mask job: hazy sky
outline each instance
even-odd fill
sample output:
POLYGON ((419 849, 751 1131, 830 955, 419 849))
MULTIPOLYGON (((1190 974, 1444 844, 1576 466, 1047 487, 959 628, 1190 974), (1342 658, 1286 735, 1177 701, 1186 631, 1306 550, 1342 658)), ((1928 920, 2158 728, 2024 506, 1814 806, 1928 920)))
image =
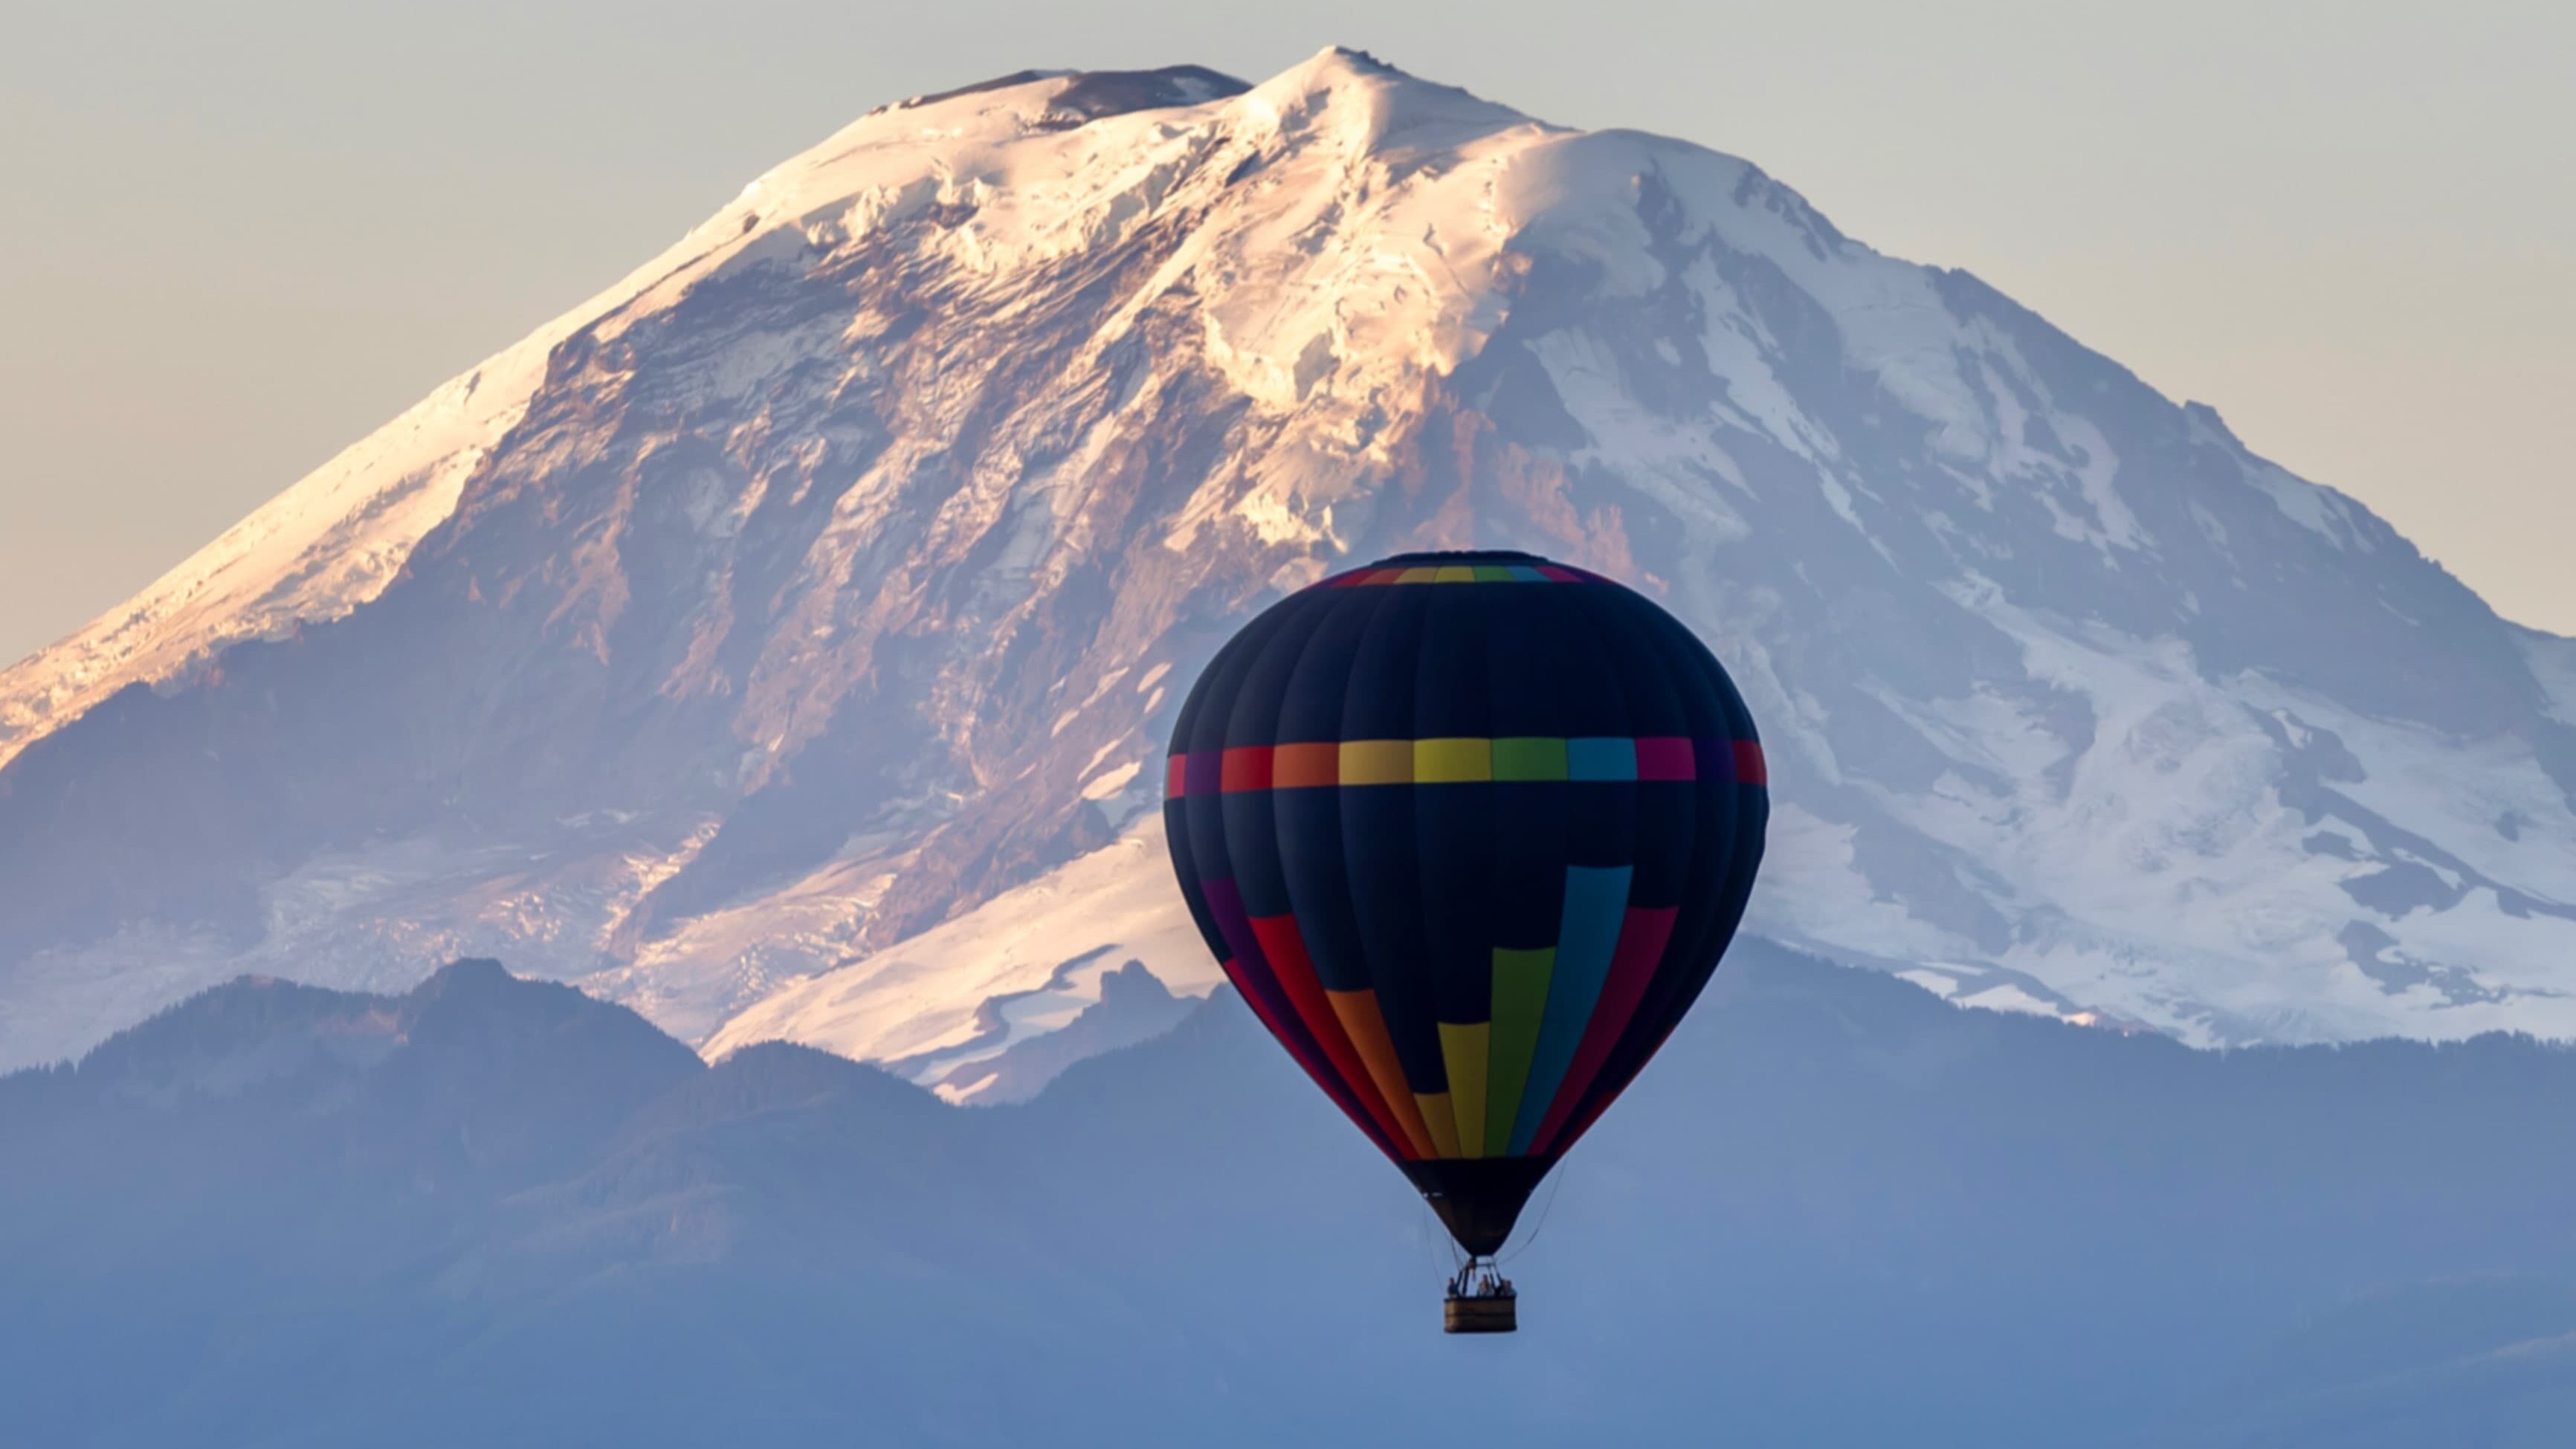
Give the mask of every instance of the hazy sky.
POLYGON ((1207 0, 1002 0, 446 3, 0 3, 0 662, 37 648, 125 597, 343 445, 654 253, 764 170, 880 102, 1026 67, 1136 67, 1192 60, 1256 80, 1337 42, 1565 124, 1653 129, 1748 157, 1799 189, 1848 232, 1892 254, 1970 269, 2174 396, 2213 402, 2254 449, 2369 502, 2516 620, 2576 634, 2576 479, 2564 459, 2576 379, 2576 7, 2558 3, 2053 3, 1302 0, 1258 7, 1207 0))

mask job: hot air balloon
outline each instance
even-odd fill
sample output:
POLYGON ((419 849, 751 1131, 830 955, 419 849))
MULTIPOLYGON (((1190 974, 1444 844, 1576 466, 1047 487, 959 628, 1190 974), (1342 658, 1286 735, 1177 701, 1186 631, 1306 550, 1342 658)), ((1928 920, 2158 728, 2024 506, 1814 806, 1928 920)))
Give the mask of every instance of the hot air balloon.
POLYGON ((1180 888, 1207 944, 1266 1028, 1423 1195, 1465 1254, 1444 1308, 1450 1332, 1512 1331, 1516 1301, 1493 1263, 1534 1188, 1637 1075, 1705 986, 1740 921, 1762 851, 1768 804, 1763 757, 1744 703, 1707 647, 1655 603, 1604 577, 1518 552, 1404 554, 1318 582, 1261 613, 1215 655, 1183 705, 1169 751, 1164 822, 1180 888))

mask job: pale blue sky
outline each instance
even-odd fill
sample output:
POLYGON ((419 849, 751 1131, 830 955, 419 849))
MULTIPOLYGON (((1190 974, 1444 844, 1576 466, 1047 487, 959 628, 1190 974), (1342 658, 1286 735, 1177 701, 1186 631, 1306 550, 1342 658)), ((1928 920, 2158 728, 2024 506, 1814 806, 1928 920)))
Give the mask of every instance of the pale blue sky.
POLYGON ((2576 377, 2576 7, 2552 3, 1931 3, 1897 0, 1661 5, 1602 0, 1236 5, 1166 0, 864 4, 496 3, 5 3, 0 28, 0 662, 22 655, 114 604, 346 443, 654 252, 760 172, 879 102, 1025 67, 1133 67, 1194 60, 1256 80, 1336 42, 1563 123, 1659 130, 1754 159, 1882 251, 1971 269, 2174 395, 2215 403, 2254 448, 2374 505, 2517 620, 2576 633, 2576 479, 2564 459, 2576 377))

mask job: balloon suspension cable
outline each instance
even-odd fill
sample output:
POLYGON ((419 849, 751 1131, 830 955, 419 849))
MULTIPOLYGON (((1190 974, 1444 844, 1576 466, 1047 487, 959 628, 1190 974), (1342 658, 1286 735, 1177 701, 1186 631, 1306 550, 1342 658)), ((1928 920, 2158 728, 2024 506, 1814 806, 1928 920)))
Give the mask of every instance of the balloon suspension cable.
POLYGON ((1499 1265, 1514 1262, 1534 1245, 1543 1231, 1565 1175, 1565 1169, 1561 1167, 1550 1175, 1546 1196, 1541 1205, 1541 1211, 1527 1233, 1521 1236, 1518 1246, 1510 1246, 1509 1251, 1497 1255, 1494 1261, 1499 1265))
POLYGON ((1418 1242, 1435 1265, 1445 1260, 1449 1271, 1454 1274, 1464 1262, 1463 1251, 1427 1201, 1423 1201, 1416 1228, 1418 1242))

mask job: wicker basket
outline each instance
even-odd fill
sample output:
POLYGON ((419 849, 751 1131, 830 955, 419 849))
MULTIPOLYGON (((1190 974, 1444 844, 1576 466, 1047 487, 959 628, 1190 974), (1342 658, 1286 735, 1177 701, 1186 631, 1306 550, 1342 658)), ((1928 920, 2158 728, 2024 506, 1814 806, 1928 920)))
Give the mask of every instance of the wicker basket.
POLYGON ((1453 1334, 1476 1333, 1508 1333, 1516 1331, 1516 1298, 1509 1296, 1449 1296, 1444 1301, 1444 1331, 1453 1334))

